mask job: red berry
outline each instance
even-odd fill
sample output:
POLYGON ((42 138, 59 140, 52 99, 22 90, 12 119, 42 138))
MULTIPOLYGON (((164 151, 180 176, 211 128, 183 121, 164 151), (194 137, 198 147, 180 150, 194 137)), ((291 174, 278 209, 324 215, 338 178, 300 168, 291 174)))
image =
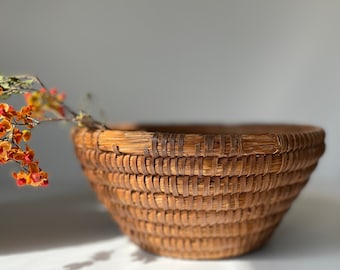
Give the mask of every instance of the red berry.
POLYGON ((40 181, 40 174, 38 173, 33 173, 31 176, 31 177, 33 181, 34 183, 35 181, 35 183, 40 181))
POLYGON ((23 186, 26 184, 26 179, 22 178, 18 179, 17 178, 16 184, 17 182, 17 186, 20 186, 18 187, 23 186))
POLYGON ((42 188, 43 187, 47 187, 48 185, 48 180, 46 179, 45 181, 44 179, 41 183, 42 188))
POLYGON ((56 95, 58 92, 56 88, 51 88, 50 91, 51 96, 52 95, 56 95))

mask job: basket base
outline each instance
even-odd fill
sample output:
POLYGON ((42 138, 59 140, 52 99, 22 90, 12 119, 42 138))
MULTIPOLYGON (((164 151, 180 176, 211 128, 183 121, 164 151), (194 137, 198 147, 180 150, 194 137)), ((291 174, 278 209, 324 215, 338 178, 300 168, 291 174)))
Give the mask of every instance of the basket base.
POLYGON ((174 248, 170 248, 162 242, 156 244, 157 240, 153 236, 149 236, 137 234, 131 231, 122 230, 129 237, 132 242, 144 250, 153 254, 172 258, 192 260, 210 260, 237 257, 261 248, 270 238, 275 228, 274 228, 249 236, 243 239, 237 238, 232 239, 228 238, 222 238, 218 240, 222 243, 212 248, 210 239, 205 240, 200 238, 200 245, 195 245, 196 239, 186 239, 185 242, 189 243, 186 250, 182 245, 181 241, 177 241, 174 245, 179 245, 178 249, 174 248))
POLYGON ((204 254, 198 253, 186 253, 175 251, 171 252, 164 250, 157 249, 146 247, 138 246, 142 249, 147 252, 149 252, 155 255, 176 259, 191 260, 213 260, 224 259, 241 256, 259 249, 262 248, 265 243, 262 244, 254 247, 250 249, 249 250, 245 249, 242 251, 238 249, 236 250, 227 251, 213 252, 207 253, 206 251, 204 254))

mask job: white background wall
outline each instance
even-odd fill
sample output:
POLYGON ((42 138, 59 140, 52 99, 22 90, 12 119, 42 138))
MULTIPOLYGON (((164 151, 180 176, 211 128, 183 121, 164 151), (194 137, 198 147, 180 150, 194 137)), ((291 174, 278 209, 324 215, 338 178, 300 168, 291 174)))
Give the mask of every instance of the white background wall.
MULTIPOLYGON (((109 122, 286 122, 314 124, 324 127, 327 133, 327 150, 310 184, 315 187, 323 185, 333 189, 339 188, 340 110, 340 1, 238 1, 150 0, 92 1, 0 0, 0 72, 7 74, 24 73, 37 74, 48 85, 67 92, 69 103, 76 108, 80 107, 87 92, 93 93, 94 99, 88 107, 97 115, 103 109, 109 122)), ((15 199, 19 197, 40 197, 89 189, 74 156, 67 126, 47 126, 35 131, 33 142, 42 165, 51 175, 51 185, 47 190, 17 189, 9 177, 8 167, 1 167, 1 199, 15 199)))

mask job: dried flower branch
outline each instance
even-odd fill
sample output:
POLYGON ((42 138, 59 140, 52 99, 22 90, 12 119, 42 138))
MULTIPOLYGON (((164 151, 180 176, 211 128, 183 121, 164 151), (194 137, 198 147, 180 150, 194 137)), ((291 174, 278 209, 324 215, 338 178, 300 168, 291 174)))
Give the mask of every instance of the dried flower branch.
POLYGON ((80 126, 86 126, 89 128, 100 128, 107 129, 105 125, 95 120, 89 115, 83 112, 77 113, 64 103, 66 95, 53 88, 48 90, 38 77, 29 75, 4 76, 0 74, 0 99, 5 100, 14 95, 23 95, 26 104, 17 110, 11 105, 4 102, 0 104, 0 164, 5 164, 9 162, 14 162, 19 165, 20 171, 12 174, 18 186, 23 186, 27 185, 34 186, 48 186, 48 174, 39 167, 39 163, 35 158, 35 151, 28 145, 31 138, 31 130, 42 122, 65 121, 73 122, 80 126))

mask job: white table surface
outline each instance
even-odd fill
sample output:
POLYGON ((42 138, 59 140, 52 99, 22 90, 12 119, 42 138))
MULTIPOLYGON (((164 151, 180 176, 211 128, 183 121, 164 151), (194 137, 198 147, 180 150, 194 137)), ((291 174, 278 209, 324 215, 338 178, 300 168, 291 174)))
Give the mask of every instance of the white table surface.
POLYGON ((230 270, 237 269, 245 270, 256 269, 340 269, 340 197, 335 189, 321 189, 315 184, 308 184, 294 204, 269 242, 260 250, 238 258, 212 261, 193 261, 165 258, 153 255, 141 250, 133 244, 122 234, 103 208, 97 201, 94 194, 89 191, 64 197, 53 197, 42 200, 33 200, 16 202, 10 201, 1 203, 0 210, 1 215, 0 228, 0 269, 7 270, 38 270, 61 269, 65 270, 118 269, 163 269, 226 269, 230 270))

